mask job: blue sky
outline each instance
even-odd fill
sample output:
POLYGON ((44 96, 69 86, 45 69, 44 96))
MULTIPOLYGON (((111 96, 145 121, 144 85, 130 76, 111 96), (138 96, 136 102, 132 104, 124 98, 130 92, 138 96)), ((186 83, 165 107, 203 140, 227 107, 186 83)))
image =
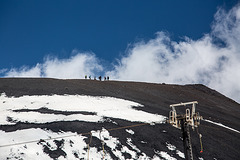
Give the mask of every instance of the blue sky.
POLYGON ((163 83, 187 84, 192 83, 202 83, 240 102, 240 100, 236 95, 240 93, 240 85, 236 79, 240 79, 240 37, 240 13, 239 0, 154 0, 150 1, 142 0, 123 0, 119 1, 105 0, 101 1, 95 0, 88 1, 72 0, 0 0, 0 77, 41 77, 64 78, 84 78, 85 74, 94 76, 109 75, 111 79, 163 83))
POLYGON ((95 53, 98 57, 111 62, 125 52, 129 44, 131 44, 142 39, 146 40, 154 37, 156 32, 161 31, 165 31, 169 33, 173 39, 177 39, 187 36, 193 39, 198 39, 204 34, 210 32, 210 25, 213 20, 213 17, 218 7, 222 6, 228 9, 235 5, 237 1, 221 0, 199 0, 193 1, 185 0, 181 1, 175 0, 166 1, 164 0, 142 1, 133 0, 133 1, 126 0, 116 1, 106 0, 102 1, 58 0, 1 0, 0 3, 0 51, 1 57, 0 68, 19 67, 23 65, 27 65, 31 66, 43 61, 44 56, 52 54, 61 58, 65 58, 70 56, 73 49, 77 49, 81 51, 90 51, 95 53))

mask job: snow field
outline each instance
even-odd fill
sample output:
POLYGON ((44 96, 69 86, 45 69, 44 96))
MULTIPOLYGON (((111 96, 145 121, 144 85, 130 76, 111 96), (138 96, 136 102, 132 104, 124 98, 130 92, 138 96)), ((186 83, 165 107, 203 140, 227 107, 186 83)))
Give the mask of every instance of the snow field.
MULTIPOLYGON (((0 111, 2 115, 0 118, 0 125, 12 125, 18 122, 39 123, 44 123, 60 121, 76 121, 74 120, 89 122, 100 122, 107 118, 114 123, 110 118, 117 118, 133 122, 152 123, 150 124, 166 122, 166 117, 161 115, 153 114, 134 109, 133 107, 144 107, 141 104, 126 100, 110 97, 97 97, 77 95, 54 95, 11 97, 7 97, 4 93, 0 97, 0 111), (41 109, 42 107, 52 111, 68 112, 75 111, 90 113, 95 113, 94 115, 90 114, 69 114, 69 115, 49 113, 41 113, 33 110, 41 109), (22 109, 27 109, 32 111, 27 112, 25 111, 17 112, 13 111, 22 109)), ((80 158, 87 159, 89 151, 89 159, 100 159, 104 157, 106 159, 112 159, 109 153, 105 152, 94 147, 87 148, 87 144, 84 139, 89 138, 91 135, 77 135, 76 133, 68 132, 62 132, 56 133, 48 130, 39 129, 29 129, 19 130, 12 132, 5 132, 0 130, 0 136, 5 138, 1 139, 0 138, 0 159, 6 159, 7 156, 10 159, 18 158, 35 160, 40 159, 51 160, 52 158, 42 150, 47 146, 49 150, 54 151, 60 148, 66 154, 65 156, 61 155, 58 159, 68 159, 70 160, 80 158), (63 144, 58 147, 53 139, 49 140, 49 138, 55 138, 56 137, 62 137, 58 139, 58 141, 63 140, 63 144), (10 144, 22 143, 18 145, 12 145, 10 144), (5 145, 11 145, 9 146, 1 147, 5 145), (39 142, 41 138, 43 141, 39 142), (24 143, 25 142, 32 142, 30 143, 24 143)), ((166 152, 162 151, 155 151, 155 154, 153 158, 149 157, 134 145, 131 138, 126 138, 126 146, 121 143, 118 138, 112 136, 104 127, 102 131, 91 131, 93 137, 103 141, 105 146, 110 148, 114 155, 120 159, 125 159, 124 154, 130 155, 131 159, 148 160, 152 159, 156 160, 161 159, 174 160, 174 158, 166 152)), ((179 157, 182 157, 182 153, 172 146, 171 147, 167 145, 166 147, 170 150, 175 150, 179 157)), ((129 134, 134 136, 134 131, 130 129, 124 129, 129 134)), ((142 143, 148 143, 143 141, 142 143)))
MULTIPOLYGON (((11 144, 22 143, 22 144, 5 147, 0 147, 0 153, 1 151, 0 159, 8 158, 11 159, 15 159, 16 157, 24 159, 38 160, 39 159, 52 160, 47 154, 43 152, 44 145, 46 145, 53 151, 58 149, 53 139, 49 140, 49 138, 56 138, 56 140, 63 140, 63 143, 60 148, 66 153, 66 157, 60 155, 59 160, 64 159, 70 160, 77 159, 77 157, 87 159, 89 150, 89 159, 99 159, 103 158, 111 160, 112 158, 108 152, 103 152, 103 146, 100 151, 94 147, 90 147, 88 151, 87 146, 88 144, 84 141, 85 137, 90 139, 90 135, 77 135, 76 133, 68 132, 64 132, 56 133, 48 130, 38 129, 27 129, 23 130, 19 130, 14 132, 7 133, 9 132, 0 131, 0 134, 5 138, 0 140, 0 144, 11 144), (24 143, 25 142, 31 142, 29 143, 24 143), (40 138, 42 140, 40 143, 40 138)), ((154 155, 154 158, 149 157, 135 146, 132 142, 132 138, 127 138, 127 142, 128 146, 122 145, 118 138, 111 136, 107 130, 103 128, 101 131, 91 131, 93 137, 98 139, 103 142, 103 145, 109 147, 115 156, 120 159, 125 159, 123 153, 131 155, 131 159, 148 160, 154 159, 156 160, 162 158, 172 160, 175 159, 165 152, 161 151, 155 151, 156 155, 154 155), (137 154, 141 154, 140 156, 137 154)))
POLYGON ((1 103, 0 112, 3 114, 0 118, 0 124, 12 124, 15 122, 43 123, 49 122, 60 121, 71 121, 75 120, 91 122, 98 122, 104 117, 118 118, 134 122, 155 123, 163 123, 167 117, 161 115, 153 114, 138 110, 132 108, 132 106, 139 107, 143 107, 142 105, 131 101, 116 98, 108 97, 98 97, 75 95, 68 95, 36 96, 8 97, 4 94, 0 95, 0 105, 1 103), (78 111, 91 112, 96 113, 96 115, 92 115, 74 114, 68 115, 40 113, 31 111, 32 112, 13 112, 13 110, 26 109, 39 109, 44 107, 51 110, 60 111, 78 111), (11 117, 12 121, 7 120, 8 117, 11 117))

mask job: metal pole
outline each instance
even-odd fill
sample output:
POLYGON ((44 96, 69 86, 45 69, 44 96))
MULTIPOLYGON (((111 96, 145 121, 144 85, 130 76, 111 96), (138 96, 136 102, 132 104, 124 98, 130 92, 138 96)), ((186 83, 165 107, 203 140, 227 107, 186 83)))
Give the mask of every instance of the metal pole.
POLYGON ((181 125, 183 140, 184 151, 185 157, 186 160, 193 160, 192 148, 191 143, 189 128, 188 124, 186 123, 185 118, 182 118, 181 121, 181 125))

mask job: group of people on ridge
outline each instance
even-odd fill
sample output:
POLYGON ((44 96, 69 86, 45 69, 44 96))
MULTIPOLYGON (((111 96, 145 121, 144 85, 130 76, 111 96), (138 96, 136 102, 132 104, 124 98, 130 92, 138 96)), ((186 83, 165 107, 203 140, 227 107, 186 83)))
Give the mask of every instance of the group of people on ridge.
MULTIPOLYGON (((105 75, 104 80, 105 81, 109 81, 109 76, 106 77, 105 75)), ((88 75, 85 75, 85 79, 88 79, 89 78, 91 81, 91 78, 92 80, 91 75, 89 77, 86 76, 88 75)), ((102 80, 102 76, 100 76, 98 78, 100 82, 102 80)), ((96 77, 97 76, 94 76, 94 80, 97 80, 96 77)))

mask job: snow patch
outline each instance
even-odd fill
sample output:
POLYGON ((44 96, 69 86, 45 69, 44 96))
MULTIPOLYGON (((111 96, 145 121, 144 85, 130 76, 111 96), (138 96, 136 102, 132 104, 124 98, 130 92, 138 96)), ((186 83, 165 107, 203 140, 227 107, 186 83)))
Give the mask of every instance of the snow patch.
POLYGON ((42 123, 58 121, 71 121, 75 120, 91 122, 97 122, 101 121, 104 117, 117 118, 126 120, 134 122, 155 123, 163 123, 167 117, 161 115, 153 114, 138 110, 137 110, 132 107, 144 107, 141 104, 134 102, 117 98, 109 97, 98 97, 78 95, 55 95, 47 96, 48 95, 37 96, 8 97, 4 93, 0 97, 1 108, 0 109, 1 115, 0 120, 0 124, 13 124, 17 122, 42 123), (69 115, 53 114, 44 114, 36 112, 14 112, 14 110, 27 109, 31 109, 29 110, 44 108, 42 107, 49 109, 57 111, 68 112, 73 111, 77 111, 92 112, 97 114, 95 115, 73 114, 69 115), (12 121, 9 121, 9 117, 11 117, 12 121))
POLYGON ((163 158, 167 160, 177 160, 177 159, 171 156, 166 152, 162 151, 155 151, 155 153, 159 155, 163 158))
POLYGON ((9 158, 9 159, 18 157, 18 159, 42 159, 49 160, 53 159, 49 157, 48 154, 43 151, 43 148, 46 143, 52 152, 53 151, 57 149, 57 147, 53 140, 39 140, 42 139, 48 139, 56 137, 60 137, 55 139, 56 140, 62 140, 64 139, 64 143, 61 148, 65 153, 69 153, 64 157, 60 156, 59 159, 61 158, 68 159, 74 159, 75 155, 72 153, 78 153, 78 155, 83 155, 87 152, 83 149, 86 145, 83 140, 85 137, 80 135, 74 134, 70 132, 55 133, 47 130, 39 129, 26 129, 24 130, 20 130, 13 132, 8 132, 0 131, 0 135, 5 138, 0 139, 0 143, 1 145, 0 150, 1 156, 0 154, 0 159, 4 159, 9 158), (6 147, 1 147, 5 145, 10 145, 6 147), (13 144, 19 144, 17 145, 11 145, 13 144), (29 142, 30 143, 25 143, 25 142, 29 142), (65 138, 61 138, 64 136, 65 138))
POLYGON ((126 129, 126 133, 127 132, 132 135, 134 135, 134 131, 130 129, 126 129))
POLYGON ((167 144, 167 148, 172 151, 176 150, 176 147, 175 146, 168 143, 167 144))
POLYGON ((169 149, 168 150, 172 151, 176 151, 176 154, 180 157, 184 159, 185 157, 184 153, 176 149, 176 146, 173 145, 167 142, 166 143, 167 146, 165 146, 169 149))
MULTIPOLYGON (((103 127, 102 131, 94 131, 92 132, 92 136, 97 138, 101 140, 103 145, 102 150, 100 152, 102 156, 101 158, 103 158, 104 155, 104 158, 108 159, 112 159, 109 153, 103 153, 103 148, 103 147, 106 148, 106 146, 110 148, 114 155, 119 159, 126 159, 123 154, 124 153, 128 154, 132 157, 129 159, 151 159, 151 157, 149 157, 144 153, 143 153, 133 144, 131 139, 129 138, 127 138, 127 142, 126 143, 130 146, 126 146, 122 145, 118 138, 112 137, 109 132, 105 129, 103 127), (138 156, 137 153, 141 153, 143 155, 138 156)), ((91 147, 90 149, 90 153, 92 153, 92 149, 91 147)), ((93 159, 97 159, 96 157, 93 159)), ((95 150, 93 151, 94 153, 95 151, 95 150)), ((99 156, 99 153, 98 154, 99 156)))

